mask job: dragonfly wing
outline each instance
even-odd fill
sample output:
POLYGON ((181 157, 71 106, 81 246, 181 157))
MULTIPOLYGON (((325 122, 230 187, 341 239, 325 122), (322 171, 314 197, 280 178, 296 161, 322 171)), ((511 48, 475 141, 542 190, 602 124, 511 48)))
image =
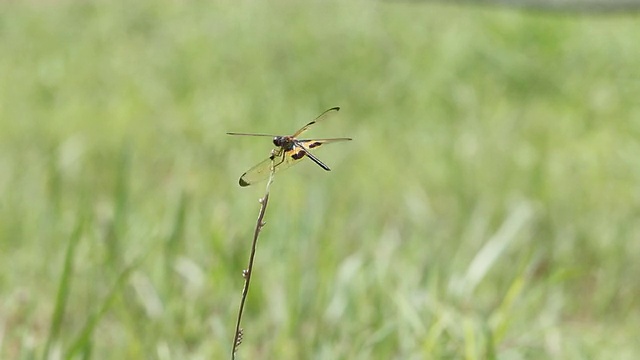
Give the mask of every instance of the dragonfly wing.
POLYGON ((248 133, 230 132, 225 133, 228 135, 239 136, 247 136, 266 137, 276 137, 279 135, 266 134, 248 133))
POLYGON ((321 146, 325 144, 336 142, 352 140, 351 138, 333 138, 331 139, 323 139, 301 140, 296 140, 296 145, 304 151, 304 152, 309 158, 311 160, 326 171, 330 171, 331 169, 314 155, 311 153, 311 149, 316 149, 321 146))
POLYGON ((276 149, 273 156, 271 156, 264 160, 245 172, 239 179, 239 184, 244 187, 266 180, 270 175, 272 163, 274 167, 274 173, 284 170, 299 162, 303 157, 294 156, 299 152, 294 147, 294 150, 288 151, 283 153, 281 149, 276 149))
POLYGON ((295 140, 300 143, 306 148, 312 150, 312 149, 316 149, 321 146, 327 144, 338 142, 346 141, 350 141, 353 139, 351 138, 331 138, 327 139, 305 139, 295 140))
POLYGON ((331 117, 336 114, 341 109, 338 107, 334 107, 327 110, 318 116, 318 117, 301 128, 295 133, 291 136, 294 137, 294 138, 298 136, 307 130, 308 130, 308 128, 316 123, 324 120, 331 117))

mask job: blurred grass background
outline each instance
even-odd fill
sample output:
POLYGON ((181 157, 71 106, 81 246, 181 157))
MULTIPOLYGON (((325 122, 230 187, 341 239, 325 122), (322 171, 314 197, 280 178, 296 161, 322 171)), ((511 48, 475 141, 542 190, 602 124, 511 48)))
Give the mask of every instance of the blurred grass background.
POLYGON ((328 2, 164 1, 103 2, 99 1, 1 2, 0 11, 0 359, 69 358, 228 359, 253 226, 264 187, 238 188, 238 175, 270 153, 269 139, 228 137, 226 131, 290 133, 329 107, 342 106, 340 116, 310 132, 310 137, 351 136, 355 141, 324 148, 317 155, 334 169, 328 174, 308 162, 276 176, 244 319, 245 337, 239 356, 248 359, 423 359, 427 358, 506 359, 640 358, 640 206, 640 46, 640 25, 637 16, 581 17, 469 7, 360 1, 328 2))

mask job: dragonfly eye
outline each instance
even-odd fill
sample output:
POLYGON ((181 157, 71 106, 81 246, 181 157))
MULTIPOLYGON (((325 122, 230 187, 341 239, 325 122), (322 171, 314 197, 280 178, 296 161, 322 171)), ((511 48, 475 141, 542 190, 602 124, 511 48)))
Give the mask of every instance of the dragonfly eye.
POLYGON ((282 142, 282 137, 278 136, 273 138, 273 142, 275 146, 282 146, 283 140, 282 142))

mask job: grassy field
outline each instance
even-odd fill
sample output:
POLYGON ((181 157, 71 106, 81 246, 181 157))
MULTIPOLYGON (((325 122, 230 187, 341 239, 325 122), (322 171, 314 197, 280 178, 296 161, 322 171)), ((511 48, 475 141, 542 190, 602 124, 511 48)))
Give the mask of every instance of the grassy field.
POLYGON ((40 3, 0 2, 0 359, 226 359, 229 355, 251 237, 264 184, 241 189, 236 183, 240 174, 270 153, 270 139, 226 137, 226 131, 289 133, 331 106, 342 106, 339 116, 308 133, 317 137, 350 136, 355 141, 325 147, 316 154, 334 170, 326 173, 309 161, 278 175, 273 185, 243 324, 245 336, 238 358, 247 359, 640 359, 640 23, 637 16, 591 18, 399 2, 344 1, 340 2, 154 1, 121 2, 64 0, 40 3))

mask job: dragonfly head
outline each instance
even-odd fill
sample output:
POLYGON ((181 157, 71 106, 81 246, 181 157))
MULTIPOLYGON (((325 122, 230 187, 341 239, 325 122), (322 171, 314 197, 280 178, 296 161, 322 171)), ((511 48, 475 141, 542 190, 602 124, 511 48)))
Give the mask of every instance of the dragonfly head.
POLYGON ((291 141, 284 136, 277 136, 273 138, 273 144, 278 147, 283 147, 291 141))
POLYGON ((273 143, 274 145, 283 149, 287 151, 291 150, 294 146, 295 139, 290 136, 277 136, 273 138, 273 143))

